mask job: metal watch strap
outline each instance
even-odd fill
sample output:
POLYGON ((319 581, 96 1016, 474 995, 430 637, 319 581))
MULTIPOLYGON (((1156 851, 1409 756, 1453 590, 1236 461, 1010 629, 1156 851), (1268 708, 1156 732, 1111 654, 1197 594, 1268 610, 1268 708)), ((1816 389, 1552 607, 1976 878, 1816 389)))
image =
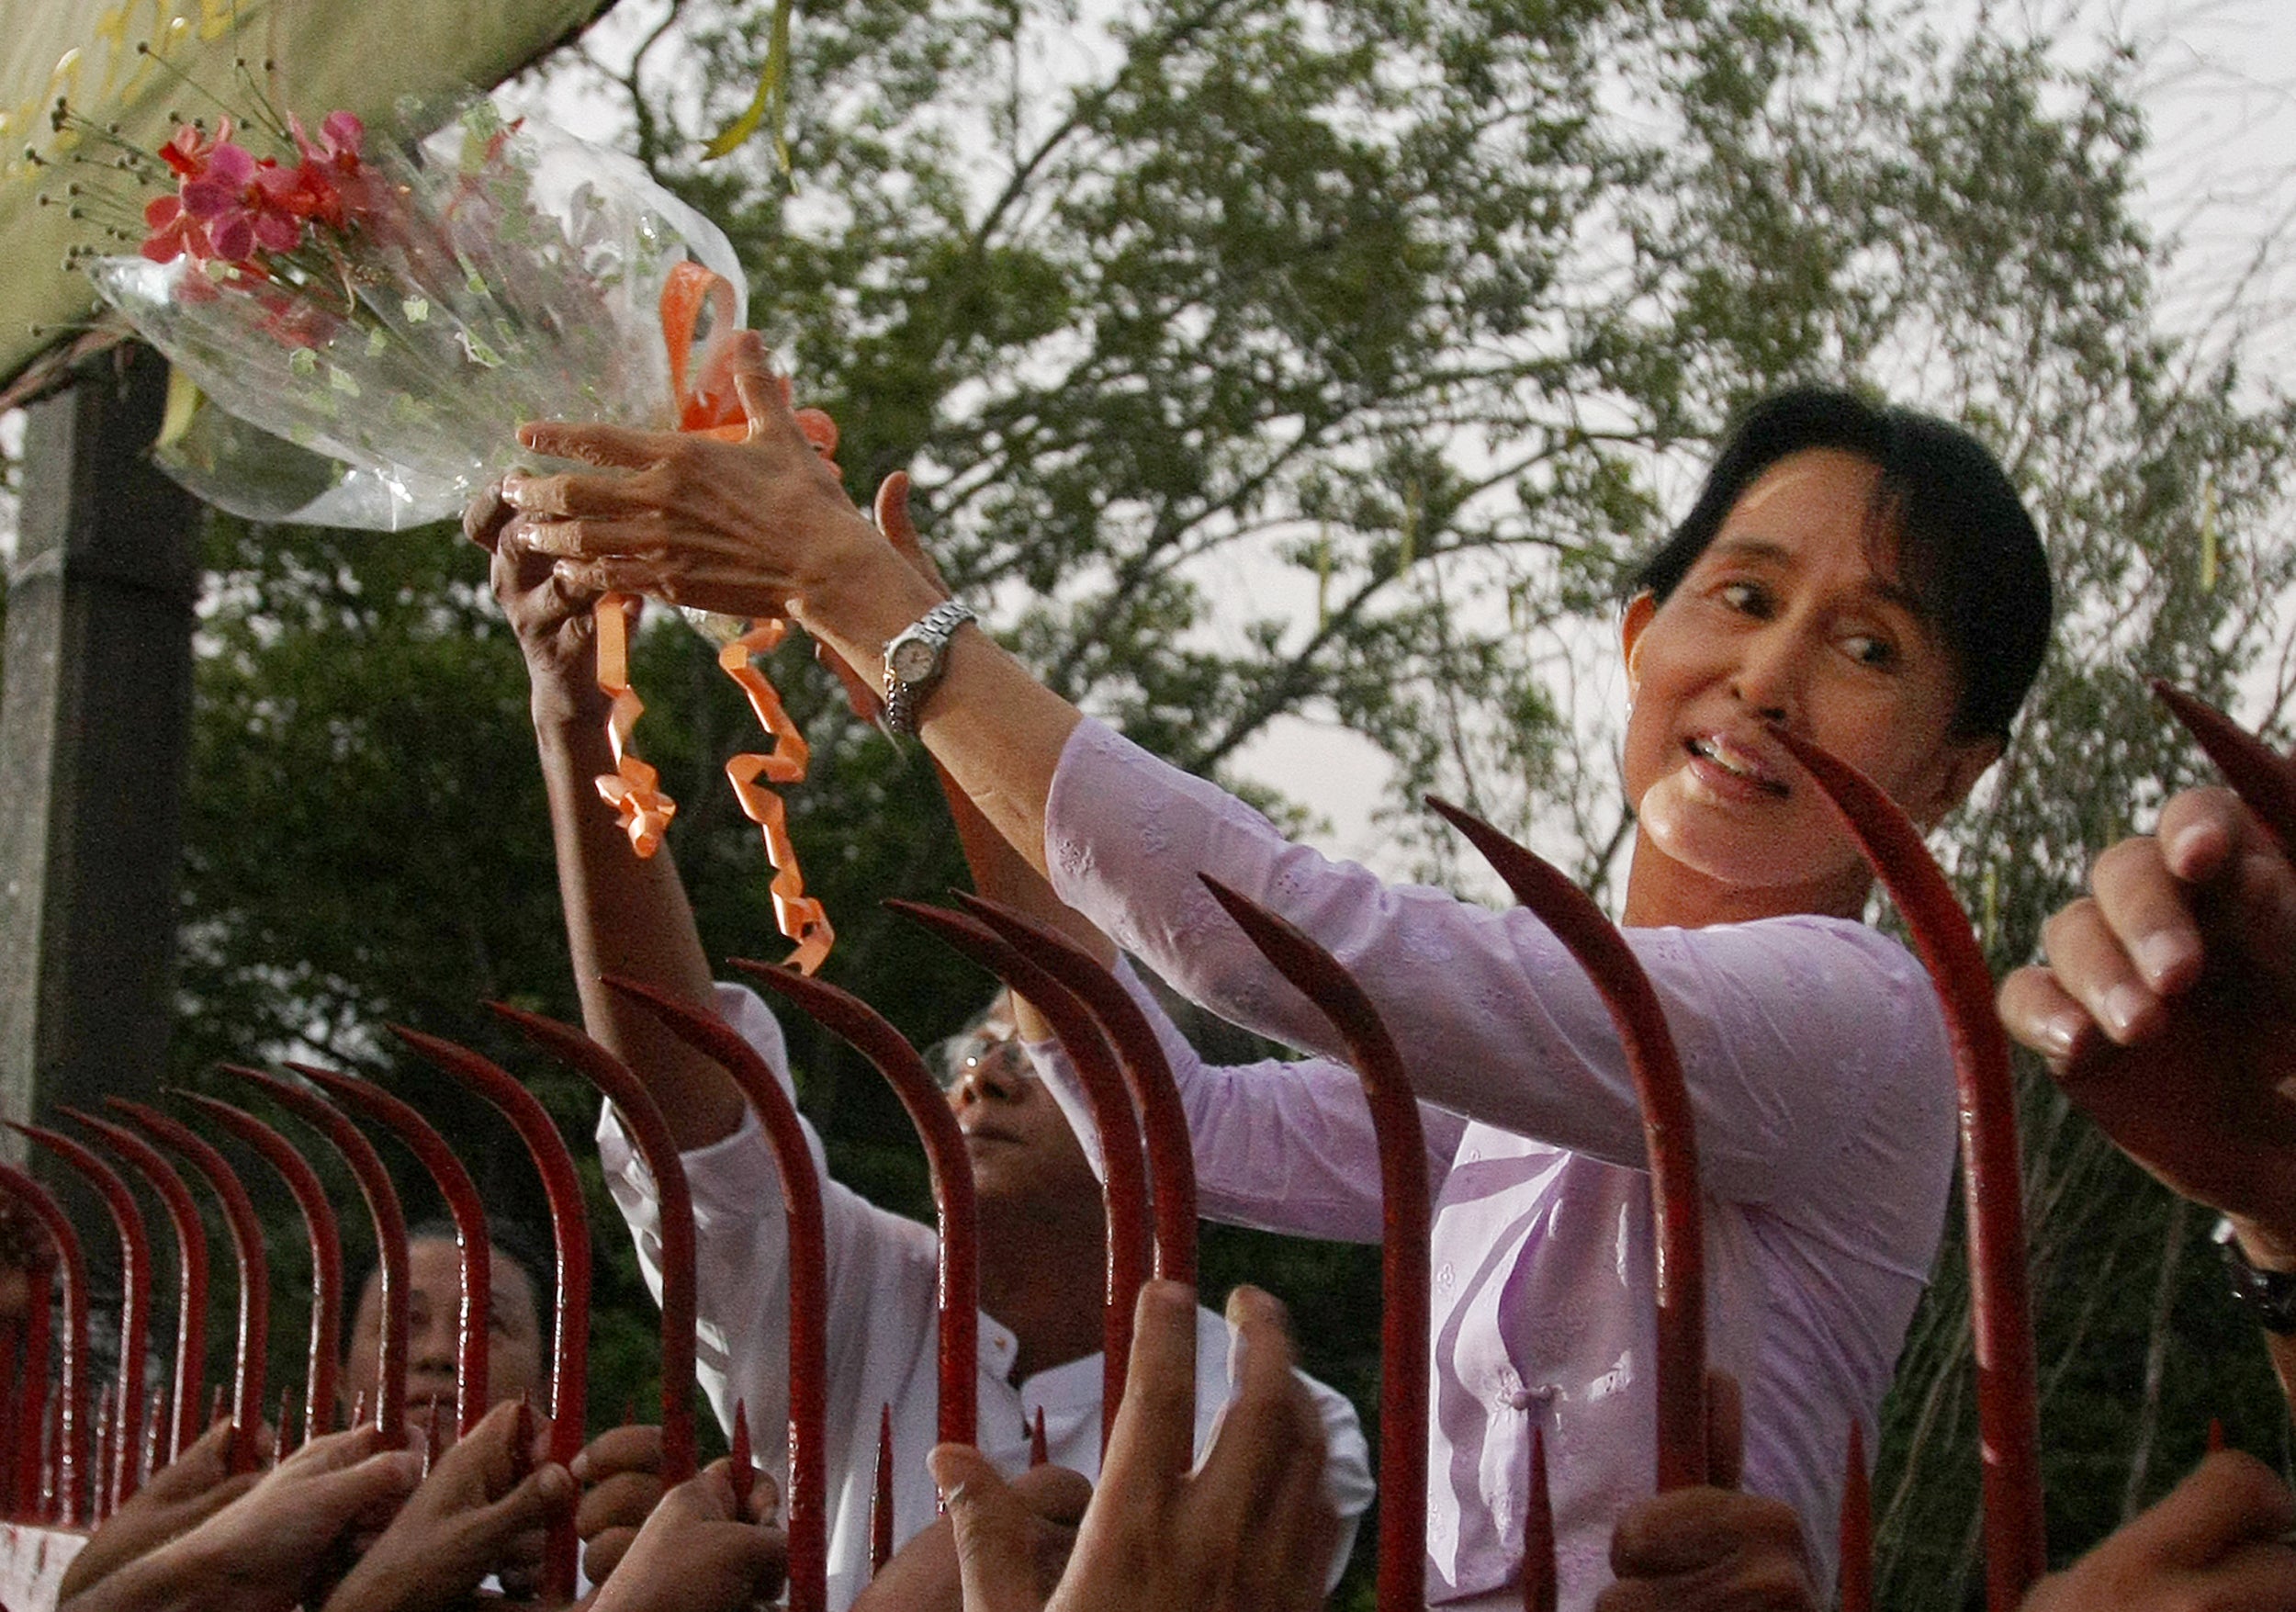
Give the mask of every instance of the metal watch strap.
POLYGON ((962 603, 951 599, 938 605, 886 644, 883 688, 885 727, 896 735, 914 736, 923 699, 939 682, 945 666, 948 645, 956 629, 968 621, 977 621, 976 613, 962 603), (920 678, 904 679, 894 671, 894 650, 909 641, 923 641, 934 653, 929 670, 920 678))
POLYGON ((2279 1336, 2296 1336, 2296 1272, 2265 1270, 2253 1264, 2240 1246, 2229 1219, 2220 1220, 2212 1234, 2223 1254, 2234 1298, 2261 1327, 2279 1336))

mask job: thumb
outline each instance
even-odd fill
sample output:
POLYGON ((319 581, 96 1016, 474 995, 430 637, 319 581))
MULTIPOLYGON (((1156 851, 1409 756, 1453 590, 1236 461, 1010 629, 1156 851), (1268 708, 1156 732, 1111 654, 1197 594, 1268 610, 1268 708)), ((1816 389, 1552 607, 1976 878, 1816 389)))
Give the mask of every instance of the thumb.
POLYGON ((943 593, 951 592, 936 563, 924 552, 909 505, 911 480, 905 471, 895 470, 881 483, 874 501, 875 524, 895 550, 917 571, 943 593))
POLYGON ((941 1445, 930 1453, 928 1462, 951 1519, 967 1612, 1040 1612, 1044 1603, 1037 1592, 1030 1509, 975 1448, 961 1445, 941 1445))
POLYGON ((1711 1370, 1706 1373, 1706 1448, 1707 1481, 1713 1487, 1734 1490, 1739 1485, 1742 1471, 1742 1394, 1736 1378, 1727 1371, 1711 1370))
POLYGON ((499 1499, 481 1508, 478 1514, 482 1531, 490 1537, 505 1538, 548 1524, 573 1504, 580 1490, 565 1465, 546 1461, 499 1499))
POLYGON ((2272 1539, 2296 1526, 2296 1498, 2266 1464, 2241 1451, 2221 1451, 2206 1458, 2173 1492, 2121 1530, 2114 1539, 2144 1559, 2172 1566, 2200 1568, 2211 1564, 2234 1547, 2254 1540, 2272 1539))

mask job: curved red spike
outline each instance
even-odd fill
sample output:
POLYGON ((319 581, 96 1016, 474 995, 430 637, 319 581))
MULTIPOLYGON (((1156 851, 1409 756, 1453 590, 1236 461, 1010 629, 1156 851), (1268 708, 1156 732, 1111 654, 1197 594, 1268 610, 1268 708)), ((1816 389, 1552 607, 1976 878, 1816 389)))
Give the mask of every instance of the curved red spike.
POLYGON ((180 1122, 144 1104, 116 1096, 106 1099, 107 1106, 129 1118, 183 1157, 205 1178, 221 1204, 232 1245, 238 1279, 237 1330, 231 1392, 232 1437, 226 1470, 233 1474, 253 1471, 257 1433, 262 1423, 268 1346, 269 1274, 261 1223, 245 1186, 220 1151, 180 1122))
POLYGON ((819 979, 780 966, 735 958, 733 966, 793 1004, 861 1053, 893 1087, 925 1149, 940 1234, 938 1301, 939 1442, 977 1444, 978 1326, 978 1253, 977 1210, 970 1160, 962 1131, 924 1060, 896 1029, 857 998, 819 979))
POLYGON ((221 1071, 256 1086, 304 1122, 323 1134, 346 1160, 369 1210, 376 1234, 381 1313, 377 1376, 372 1402, 378 1430, 388 1448, 397 1448, 403 1442, 410 1332, 410 1287, 406 1223, 401 1201, 377 1149, 348 1116, 321 1097, 263 1071, 225 1064, 221 1071))
POLYGON ((2212 705, 2156 678, 2149 686, 2223 774, 2228 784, 2274 836, 2285 851, 2296 848, 2296 769, 2275 750, 2212 705))
MULTIPOLYGON (((103 1198, 119 1235, 122 1257, 122 1293, 118 1410, 112 1431, 118 1451, 134 1451, 141 1440, 141 1384, 146 1365, 152 1257, 146 1223, 125 1180, 92 1151, 70 1136, 41 1127, 10 1123, 10 1128, 56 1153, 70 1167, 88 1180, 103 1198)), ((104 1515, 135 1493, 131 1460, 114 1461, 109 1481, 99 1484, 96 1501, 104 1515)))
POLYGON ((1034 1467, 1045 1465, 1050 1460, 1043 1406, 1040 1403, 1035 1410, 1031 1425, 1030 1466, 1034 1467))
POLYGON ((1389 1032, 1359 985, 1328 952, 1289 921, 1204 874, 1199 879, 1273 965, 1317 1006, 1345 1039, 1369 1104, 1379 1147, 1383 1201, 1383 1289, 1378 1598, 1382 1612, 1423 1606, 1426 1546, 1426 1430, 1430 1348, 1429 1243, 1432 1220, 1424 1130, 1409 1078, 1389 1032))
POLYGON ((932 931, 962 954, 992 973, 1045 1016, 1075 1067, 1099 1131, 1104 1166, 1102 1190, 1107 1235, 1101 1441, 1103 1454, 1123 1398, 1138 1291, 1148 1271, 1148 1211, 1144 1153, 1136 1112, 1110 1047, 1079 998, 979 919, 895 898, 884 905, 932 931))
POLYGON ((659 1212, 661 1291, 660 1320, 662 1482, 671 1487, 692 1477, 698 1468, 694 1415, 695 1278, 696 1236, 691 1192, 675 1139, 652 1092, 621 1059, 579 1030, 501 1002, 486 1005, 563 1064, 595 1085, 621 1113, 633 1143, 657 1186, 659 1212))
POLYGON ((20 1339, 24 1391, 17 1397, 10 1437, 6 1446, 16 1479, 1 1500, 10 1516, 28 1520, 36 1518, 39 1505, 38 1482, 40 1461, 40 1440, 49 1413, 49 1358, 51 1338, 52 1272, 46 1263, 35 1263, 27 1275, 27 1314, 20 1339))
POLYGON ((895 1537, 893 1475, 894 1447, 890 1402, 882 1405, 875 1475, 871 1518, 871 1571, 872 1579, 893 1555, 895 1537))
MULTIPOLYGON (((586 1441, 587 1354, 590 1314, 591 1257, 587 1213, 574 1161, 556 1124, 539 1100, 512 1077, 481 1055, 456 1043, 395 1024, 389 1030, 423 1058, 485 1098, 509 1120, 524 1143, 544 1181, 553 1226, 557 1260, 550 1460, 569 1464, 586 1441)), ((546 1598, 565 1601, 573 1598, 580 1543, 569 1512, 549 1529, 542 1593, 546 1598)))
POLYGON ((1907 814, 1874 782, 1808 740, 1773 724, 1769 730, 1810 774, 1841 816, 1903 917, 1937 990, 1952 1040, 1959 1089, 1963 1162, 1981 1435, 1988 1604, 1994 1612, 2010 1612, 2046 1568, 2039 1471, 2036 1375, 2028 1286, 2014 1095, 2006 1032, 1994 1007, 1994 984, 1979 944, 1950 886, 1907 814))
POLYGON ((1557 1612, 1559 1580, 1544 1426, 1536 1424, 1532 1434, 1528 1498, 1525 1512, 1523 1576, 1523 1606, 1525 1612, 1557 1612))
POLYGON ((1851 1425, 1848 1459, 1839 1528, 1839 1612, 1874 1612, 1874 1542, 1870 1487, 1861 1423, 1853 1417, 1851 1425))
POLYGON ((290 1060, 286 1066, 321 1088, 339 1103, 392 1132, 413 1153, 437 1187, 456 1229, 460 1296, 457 1335, 456 1435, 467 1435, 490 1406, 491 1240, 484 1207, 475 1182, 444 1137, 411 1106, 371 1082, 290 1060))
POLYGON ((729 1447, 729 1479, 735 1498, 737 1516, 746 1516, 755 1482, 756 1474, 751 1441, 746 1414, 746 1401, 737 1399, 729 1447))
POLYGON ((2227 1442, 2225 1426, 2221 1417, 2212 1416, 2208 1426, 2206 1437, 2206 1452, 2212 1454, 2221 1452, 2227 1448, 2227 1442))
POLYGON ((137 1470, 139 1487, 164 1464, 162 1459, 163 1436, 167 1421, 168 1390, 156 1385, 150 1395, 143 1424, 144 1436, 137 1470))
POLYGON ((1084 1004, 1111 1046, 1136 1108, 1144 1144, 1153 1216, 1156 1276, 1196 1285, 1198 1197, 1191 1140, 1185 1110, 1162 1045, 1146 1015, 1115 975, 1075 941, 1038 919, 1007 906, 969 893, 954 892, 952 897, 1076 996, 1084 1004))
MULTIPOLYGON (((56 1516, 68 1527, 78 1522, 86 1495, 82 1453, 88 1415, 86 1381, 88 1281, 84 1256, 75 1229, 54 1198, 26 1172, 0 1164, 0 1188, 24 1204, 43 1227, 55 1246, 62 1282, 64 1328, 59 1343, 60 1371, 52 1455, 55 1465, 56 1516)), ((44 1347, 36 1366, 40 1381, 47 1380, 44 1347)), ((37 1471, 41 1463, 36 1459, 19 1470, 20 1474, 37 1471)), ((24 1478, 19 1475, 19 1510, 29 1510, 22 1502, 24 1478)), ((45 1304, 39 1311, 44 1325, 45 1304)), ((39 1433, 32 1434, 35 1450, 39 1433)))
POLYGON ((182 1177, 152 1144, 127 1127, 72 1107, 60 1105, 57 1110, 95 1133, 150 1185, 163 1205, 176 1244, 179 1280, 178 1328, 173 1369, 172 1415, 164 1424, 163 1464, 172 1462, 197 1437, 210 1280, 209 1250, 198 1208, 182 1177))
POLYGON ((175 1095, 257 1152, 286 1182, 303 1218, 312 1268, 312 1297, 301 1437, 305 1441, 330 1425, 334 1410, 340 1365, 339 1332, 344 1278, 338 1218, 318 1173, 285 1136, 244 1110, 201 1093, 179 1089, 175 1095))
POLYGON ((1478 817, 1430 795, 1425 803, 1464 835, 1530 912, 1558 938, 1594 984, 1619 1034, 1640 1108, 1649 1170, 1654 1248, 1656 1449, 1657 1489, 1663 1492, 1706 1482, 1705 1342, 1703 1215, 1693 1107, 1659 998, 1624 937, 1590 897, 1557 869, 1478 817))
MULTIPOLYGON (((788 1483, 785 1504, 790 1612, 824 1612, 827 1600, 826 1396, 827 1374, 826 1248, 820 1182, 795 1105, 764 1059, 721 1020, 643 983, 609 975, 602 982, 615 993, 644 1007, 683 1042, 726 1070, 756 1111, 774 1155, 786 1207, 790 1291, 788 1483)), ((737 1403, 736 1433, 747 1446, 746 1421, 737 1403)), ((743 1482, 744 1460, 736 1460, 737 1484, 743 1482)))

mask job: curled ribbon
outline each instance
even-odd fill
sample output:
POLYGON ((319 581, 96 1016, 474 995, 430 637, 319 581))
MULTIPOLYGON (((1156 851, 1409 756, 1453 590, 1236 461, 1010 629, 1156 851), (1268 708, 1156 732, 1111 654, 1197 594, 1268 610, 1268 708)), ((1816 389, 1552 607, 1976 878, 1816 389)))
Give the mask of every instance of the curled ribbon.
MULTIPOLYGON (((835 933, 820 901, 804 895, 802 874, 781 797, 756 781, 785 784, 804 780, 811 753, 777 693, 752 661, 782 643, 789 624, 774 619, 753 626, 720 649, 719 666, 744 693, 760 726, 776 743, 771 752, 737 754, 726 763, 726 773, 746 817, 760 828, 775 876, 771 886, 778 928, 798 945, 787 962, 805 975, 814 974, 829 951, 835 933)), ((680 431, 726 441, 744 441, 749 429, 731 377, 732 338, 736 332, 732 287, 721 276, 690 261, 673 266, 662 290, 659 308, 680 431), (697 366, 692 350, 706 310, 710 328, 697 366)), ((602 795, 616 806, 638 856, 651 856, 676 807, 658 789, 657 771, 626 752, 626 740, 643 705, 626 681, 626 595, 608 594, 596 604, 599 683, 615 702, 607 727, 618 770, 595 781, 602 795)), ((811 409, 797 411, 798 425, 816 450, 832 463, 838 434, 827 414, 811 409)))

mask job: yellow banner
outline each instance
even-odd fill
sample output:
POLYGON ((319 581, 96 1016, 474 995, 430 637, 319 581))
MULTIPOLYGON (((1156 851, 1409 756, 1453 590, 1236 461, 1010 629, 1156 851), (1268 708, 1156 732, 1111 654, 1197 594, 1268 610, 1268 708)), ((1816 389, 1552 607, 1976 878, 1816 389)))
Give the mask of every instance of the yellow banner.
POLYGON ((154 149, 169 136, 171 115, 214 117, 195 85, 236 102, 236 60, 252 63, 275 105, 297 111, 311 124, 338 107, 375 120, 404 96, 434 96, 466 86, 490 87, 604 11, 609 0, 0 0, 0 239, 11 243, 0 286, 0 383, 16 377, 38 354, 76 333, 96 306, 88 281, 62 267, 66 247, 86 237, 61 202, 68 171, 35 164, 28 152, 56 159, 69 152, 73 137, 51 130, 50 114, 60 96, 95 123, 118 124, 123 138, 154 149), (55 204, 40 206, 42 190, 56 193, 55 204))

